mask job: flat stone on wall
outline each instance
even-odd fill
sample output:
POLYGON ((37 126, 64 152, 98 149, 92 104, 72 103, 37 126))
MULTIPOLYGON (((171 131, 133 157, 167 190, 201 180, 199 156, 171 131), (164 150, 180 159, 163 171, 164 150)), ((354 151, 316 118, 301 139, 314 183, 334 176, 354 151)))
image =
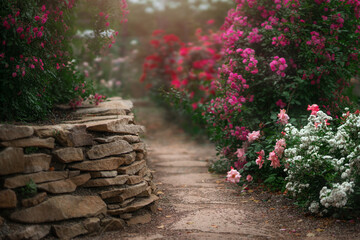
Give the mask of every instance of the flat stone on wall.
POLYGON ((24 138, 33 135, 34 131, 33 128, 32 128, 28 126, 20 126, 10 125, 0 124, 0 140, 3 141, 8 141, 16 139, 24 138))
POLYGON ((87 154, 90 159, 97 159, 114 155, 118 155, 131 152, 133 150, 130 144, 124 140, 120 140, 115 142, 105 144, 97 145, 93 146, 88 152, 87 150, 87 154))
POLYGON ((17 197, 15 192, 9 189, 5 190, 0 191, 0 208, 16 208, 17 204, 17 197))
POLYGON ((13 213, 10 218, 15 221, 25 223, 37 223, 52 222, 76 218, 87 217, 91 217, 96 216, 106 211, 106 205, 100 197, 94 196, 78 196, 64 195, 51 198, 48 200, 40 204, 33 207, 18 211, 13 213))
POLYGON ((36 153, 34 154, 24 155, 25 161, 24 173, 32 173, 49 170, 52 156, 47 154, 41 153, 36 153))
POLYGON ((18 139, 9 141, 1 142, 0 141, 0 146, 7 147, 23 147, 21 148, 28 147, 33 147, 46 148, 53 149, 54 147, 54 145, 55 139, 50 137, 51 138, 46 138, 44 139, 36 137, 32 137, 30 138, 18 139))
POLYGON ((64 148, 56 150, 53 153, 54 155, 60 162, 65 163, 69 163, 79 161, 83 161, 84 159, 84 155, 82 149, 78 148, 68 147, 69 148, 64 148))
POLYGON ((21 173, 24 171, 25 167, 25 162, 24 158, 23 149, 21 148, 15 148, 9 147, 0 152, 0 175, 6 175, 16 173, 21 173))

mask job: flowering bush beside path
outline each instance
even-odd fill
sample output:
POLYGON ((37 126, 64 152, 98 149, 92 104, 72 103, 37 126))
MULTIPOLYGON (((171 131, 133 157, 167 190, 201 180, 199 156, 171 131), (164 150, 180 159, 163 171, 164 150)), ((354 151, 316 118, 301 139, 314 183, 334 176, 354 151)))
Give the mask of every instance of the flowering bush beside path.
POLYGON ((311 212, 324 214, 331 213, 341 208, 354 209, 359 208, 360 190, 360 117, 359 110, 354 113, 347 112, 342 115, 339 126, 332 126, 332 118, 323 112, 319 111, 309 116, 307 125, 299 129, 290 124, 285 125, 285 137, 287 144, 283 160, 287 174, 286 179, 286 188, 290 195, 294 196, 300 205, 308 208, 311 212))
MULTIPOLYGON (((1 1, 0 6, 1 29, 0 40, 0 62, 1 68, 0 95, 0 102, 1 106, 0 115, 0 120, 20 120, 31 121, 41 119, 48 115, 54 103, 69 103, 74 107, 80 105, 83 99, 93 92, 91 80, 78 71, 71 44, 75 31, 74 10, 80 0, 41 1, 37 0, 16 0, 12 1, 1 1)), ((98 36, 101 31, 110 31, 109 14, 105 14, 98 9, 99 15, 94 16, 94 29, 98 36)), ((115 41, 115 33, 108 37, 99 37, 103 40, 97 42, 107 46, 115 41)), ((125 0, 119 0, 119 10, 124 16, 127 12, 125 0)), ((92 4, 99 2, 104 6, 109 6, 108 1, 93 1, 92 4)), ((103 97, 93 96, 95 102, 101 101, 103 97)))
MULTIPOLYGON (((359 208, 358 204, 353 204, 357 194, 355 189, 360 175, 353 169, 345 173, 352 179, 339 180, 346 170, 350 168, 350 161, 358 158, 355 148, 332 154, 325 143, 324 136, 308 137, 316 145, 319 140, 323 145, 302 151, 303 143, 296 142, 305 136, 300 137, 284 129, 293 126, 303 133, 312 124, 311 134, 325 129, 328 135, 339 136, 328 129, 343 129, 345 123, 339 122, 344 108, 348 107, 350 112, 354 112, 359 107, 356 99, 347 92, 351 78, 359 71, 360 7, 360 0, 329 1, 325 0, 235 0, 235 7, 229 11, 220 33, 221 48, 217 50, 221 57, 212 59, 216 62, 210 66, 219 66, 218 71, 212 72, 208 82, 192 76, 207 76, 207 72, 198 66, 206 67, 208 62, 202 59, 186 68, 180 63, 186 63, 186 43, 180 43, 179 48, 166 65, 148 63, 147 67, 155 69, 159 67, 170 75, 167 81, 168 100, 180 107, 189 109, 194 119, 199 119, 204 124, 222 159, 214 164, 211 169, 215 171, 224 172, 228 171, 228 180, 235 183, 261 182, 277 190, 287 191, 295 197, 300 205, 309 209, 313 212, 330 213, 343 208, 359 208), (318 168, 313 157, 321 156, 328 152, 332 158, 339 160, 339 172, 329 163, 320 165, 326 169, 318 168), (192 79, 197 89, 205 89, 211 93, 204 96, 190 89, 192 79), (297 148, 296 156, 290 157, 289 149, 297 148), (299 157, 315 163, 297 162, 299 157), (178 73, 185 69, 186 77, 179 77, 178 73), (311 176, 320 176, 316 181, 310 183, 311 176), (307 111, 311 111, 309 121, 307 111), (202 69, 198 73, 194 69, 202 69)), ((358 135, 353 133, 343 138, 343 142, 358 144, 358 135)), ((200 42, 197 48, 206 49, 206 44, 200 42)), ((166 58, 157 58, 157 62, 166 62, 161 60, 166 58)), ((322 163, 329 161, 326 156, 322 163)))

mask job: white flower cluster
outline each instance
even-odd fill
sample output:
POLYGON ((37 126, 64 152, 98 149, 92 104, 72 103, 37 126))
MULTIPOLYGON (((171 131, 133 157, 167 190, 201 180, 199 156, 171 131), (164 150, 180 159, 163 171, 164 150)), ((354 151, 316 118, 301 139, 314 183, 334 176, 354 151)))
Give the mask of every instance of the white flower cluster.
POLYGON ((347 203, 348 195, 353 192, 354 182, 344 182, 341 184, 338 183, 334 184, 334 185, 332 189, 328 189, 327 187, 323 187, 320 192, 320 202, 325 208, 329 208, 330 206, 338 208, 344 207, 347 203))
POLYGON ((304 189, 309 188, 310 184, 309 183, 305 184, 300 183, 296 182, 288 182, 286 185, 287 190, 292 193, 294 197, 298 194, 300 194, 304 189))
POLYGON ((319 208, 320 206, 318 202, 314 201, 310 204, 310 205, 308 209, 309 209, 309 211, 313 213, 317 213, 319 212, 319 208))
POLYGON ((317 111, 317 115, 311 115, 308 119, 308 124, 299 130, 289 123, 285 127, 287 147, 284 155, 289 167, 284 170, 288 173, 286 179, 287 183, 286 188, 294 197, 303 199, 309 210, 314 213, 322 212, 326 212, 328 208, 343 208, 348 202, 349 196, 354 192, 355 180, 359 176, 360 172, 360 114, 353 114, 348 112, 342 115, 343 122, 338 128, 333 130, 330 124, 332 118, 321 111, 317 111))

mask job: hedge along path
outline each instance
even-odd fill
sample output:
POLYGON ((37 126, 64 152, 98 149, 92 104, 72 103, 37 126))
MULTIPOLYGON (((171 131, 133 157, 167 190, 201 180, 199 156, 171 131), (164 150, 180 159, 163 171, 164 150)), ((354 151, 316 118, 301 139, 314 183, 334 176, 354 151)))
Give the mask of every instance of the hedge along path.
POLYGON ((208 173, 208 163, 216 158, 215 146, 203 140, 193 140, 180 129, 175 123, 177 119, 168 119, 166 112, 148 102, 134 101, 137 123, 146 126, 147 132, 145 139, 149 153, 148 164, 154 172, 154 181, 157 185, 160 199, 151 221, 145 218, 141 219, 125 229, 117 232, 107 232, 91 239, 244 239, 348 239, 353 239, 359 232, 359 224, 338 223, 334 220, 305 217, 303 212, 297 209, 285 198, 281 195, 267 192, 261 189, 252 189, 244 191, 238 186, 225 182, 225 176, 208 173))

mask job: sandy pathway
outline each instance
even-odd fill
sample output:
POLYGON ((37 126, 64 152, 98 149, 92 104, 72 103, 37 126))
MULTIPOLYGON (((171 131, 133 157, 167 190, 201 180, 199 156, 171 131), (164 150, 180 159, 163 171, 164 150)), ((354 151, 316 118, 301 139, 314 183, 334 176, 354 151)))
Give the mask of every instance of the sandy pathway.
POLYGON ((243 238, 268 239, 281 239, 282 235, 269 224, 260 226, 256 223, 262 218, 257 219, 256 213, 240 207, 242 199, 237 188, 227 188, 223 176, 208 173, 208 162, 216 157, 215 147, 207 142, 201 142, 193 140, 174 124, 165 120, 164 112, 150 105, 145 107, 137 106, 134 111, 139 124, 145 125, 147 129, 145 140, 148 147, 150 168, 154 171, 154 181, 157 185, 160 198, 158 210, 149 224, 133 226, 122 231, 106 233, 95 238, 100 239, 239 239, 243 238))

